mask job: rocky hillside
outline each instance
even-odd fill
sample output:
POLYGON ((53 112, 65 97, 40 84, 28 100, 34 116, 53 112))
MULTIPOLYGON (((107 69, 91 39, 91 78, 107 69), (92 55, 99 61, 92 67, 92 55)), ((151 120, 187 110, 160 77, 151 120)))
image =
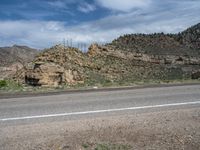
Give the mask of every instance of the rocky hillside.
POLYGON ((14 45, 11 47, 0 47, 0 79, 3 79, 9 77, 11 75, 15 74, 17 70, 20 70, 23 66, 24 65, 29 62, 33 61, 34 57, 37 55, 38 51, 35 49, 30 48, 26 46, 22 46, 14 45))
POLYGON ((139 34, 125 35, 115 40, 111 43, 103 46, 96 44, 91 45, 87 53, 84 53, 75 48, 69 47, 66 48, 61 45, 58 45, 46 50, 38 55, 33 62, 21 70, 15 75, 15 79, 30 85, 39 86, 77 85, 90 86, 124 85, 132 83, 136 81, 161 80, 188 79, 194 78, 196 79, 200 77, 200 58, 199 51, 200 49, 198 41, 200 37, 199 34, 199 25, 197 25, 179 34, 168 34, 166 35, 162 33, 149 35, 139 34))
POLYGON ((179 39, 178 37, 178 41, 182 44, 183 44, 187 47, 191 49, 199 50, 198 51, 199 56, 200 54, 200 23, 191 27, 179 34, 178 35, 179 39))
POLYGON ((137 52, 155 55, 172 55, 181 56, 179 55, 186 56, 200 56, 200 23, 178 34, 166 34, 162 33, 148 34, 128 34, 120 37, 109 44, 107 45, 111 46, 116 49, 121 49, 121 50, 137 52))
POLYGON ((19 62, 23 63, 24 62, 30 62, 34 59, 35 55, 39 52, 35 49, 33 49, 26 46, 22 46, 14 45, 11 47, 0 47, 0 66, 4 67, 7 66, 12 65, 14 63, 19 62))

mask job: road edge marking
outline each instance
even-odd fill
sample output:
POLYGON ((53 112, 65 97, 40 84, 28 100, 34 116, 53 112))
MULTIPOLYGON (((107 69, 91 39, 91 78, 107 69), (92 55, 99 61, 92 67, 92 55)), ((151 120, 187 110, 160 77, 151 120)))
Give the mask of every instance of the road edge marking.
POLYGON ((75 112, 64 113, 54 114, 43 115, 29 116, 20 117, 6 118, 1 118, 0 121, 1 122, 9 121, 20 120, 32 119, 45 118, 55 117, 70 116, 77 115, 94 114, 98 113, 113 112, 129 110, 138 110, 142 109, 159 108, 163 107, 178 106, 189 105, 200 104, 200 101, 194 101, 192 102, 177 103, 165 104, 156 105, 142 106, 135 107, 119 108, 113 109, 97 110, 91 111, 75 112))

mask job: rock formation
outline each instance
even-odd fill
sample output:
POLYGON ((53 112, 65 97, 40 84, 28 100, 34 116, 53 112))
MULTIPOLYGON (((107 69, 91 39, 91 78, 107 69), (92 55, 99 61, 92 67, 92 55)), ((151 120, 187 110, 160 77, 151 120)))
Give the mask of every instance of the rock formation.
POLYGON ((25 79, 25 83, 30 85, 37 86, 55 86, 55 87, 64 83, 66 84, 66 83, 71 85, 84 82, 83 81, 82 76, 76 70, 76 65, 81 65, 78 59, 74 60, 73 55, 78 57, 79 52, 81 56, 82 54, 83 53, 76 51, 76 49, 75 48, 69 49, 64 49, 64 47, 58 45, 48 50, 46 50, 35 58, 34 62, 25 67, 22 72, 26 72, 22 75, 17 75, 19 76, 14 78, 17 79, 15 80, 23 78, 25 79), (74 63, 69 63, 72 61, 74 63))
POLYGON ((46 49, 35 58, 33 62, 19 71, 15 79, 26 83, 27 84, 37 86, 52 86, 81 84, 88 85, 102 85, 132 83, 136 81, 147 80, 163 80, 186 79, 199 79, 200 61, 200 48, 198 43, 200 36, 199 32, 200 28, 199 24, 181 33, 177 34, 162 34, 164 33, 146 35, 142 34, 126 35, 119 38, 108 44, 101 46, 97 44, 92 44, 89 48, 87 53, 83 53, 79 49, 71 47, 64 47, 61 45, 57 45, 49 49, 46 49), (195 39, 197 42, 193 41, 195 39))

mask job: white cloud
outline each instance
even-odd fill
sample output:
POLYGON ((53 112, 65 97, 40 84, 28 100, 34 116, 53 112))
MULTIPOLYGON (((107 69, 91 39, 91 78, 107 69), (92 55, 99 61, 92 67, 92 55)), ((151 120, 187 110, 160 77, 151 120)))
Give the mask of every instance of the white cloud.
POLYGON ((68 39, 73 39, 73 43, 84 43, 89 44, 93 42, 108 42, 119 36, 124 34, 137 33, 152 33, 156 32, 175 33, 183 30, 190 26, 200 22, 199 13, 200 15, 200 2, 187 0, 181 2, 170 0, 171 7, 163 2, 156 5, 152 8, 145 10, 141 10, 118 14, 114 14, 106 17, 99 20, 87 22, 78 25, 70 26, 66 26, 64 22, 50 21, 25 21, 21 20, 17 21, 0 21, 0 46, 10 45, 15 44, 25 45, 38 48, 43 48, 51 46, 56 44, 62 42, 63 38, 68 39))
POLYGON ((78 10, 84 13, 88 13, 93 11, 96 10, 96 6, 88 3, 84 3, 78 6, 78 10))
POLYGON ((55 44, 58 40, 56 37, 56 35, 62 33, 62 31, 64 28, 64 27, 63 23, 58 22, 54 22, 50 21, 49 22, 43 21, 0 21, 0 38, 4 45, 8 45, 17 44, 26 45, 39 48, 51 45, 51 44, 55 44))
MULTIPOLYGON (((48 1, 44 0, 43 2, 46 2, 43 4, 47 4, 46 3, 55 8, 55 7, 58 8, 62 8, 60 9, 68 7, 70 4, 73 4, 78 2, 78 0, 60 0, 48 1)), ((81 1, 83 0, 79 0, 79 2, 81 1)))
POLYGON ((151 3, 151 0, 96 0, 97 2, 97 3, 106 8, 114 10, 127 12, 132 10, 134 8, 143 8, 147 6, 151 3))
POLYGON ((55 1, 51 1, 47 2, 50 6, 60 8, 65 8, 66 6, 66 5, 65 1, 62 1, 59 0, 55 1))

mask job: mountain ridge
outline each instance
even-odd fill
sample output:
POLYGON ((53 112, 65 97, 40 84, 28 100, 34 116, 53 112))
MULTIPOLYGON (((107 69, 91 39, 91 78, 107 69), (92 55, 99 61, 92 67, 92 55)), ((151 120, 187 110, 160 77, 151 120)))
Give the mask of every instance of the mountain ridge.
POLYGON ((28 66, 19 71, 14 78, 20 82, 35 86, 57 86, 64 85, 71 86, 75 85, 88 86, 126 85, 132 84, 137 81, 162 80, 169 81, 167 80, 187 79, 200 78, 200 56, 199 51, 200 47, 198 42, 200 37, 198 30, 200 29, 199 25, 190 28, 178 34, 167 34, 159 33, 147 35, 143 34, 131 34, 122 36, 105 45, 92 44, 86 54, 76 48, 70 47, 65 47, 61 45, 58 45, 45 50, 35 57, 34 61, 28 66))
POLYGON ((33 61, 34 57, 38 54, 38 51, 35 49, 30 48, 26 46, 13 45, 12 47, 0 47, 0 79, 11 78, 16 72, 17 71, 24 67, 23 66, 32 61, 33 61))
POLYGON ((117 49, 121 49, 127 51, 131 51, 145 53, 149 54, 166 55, 177 55, 200 56, 200 23, 197 24, 179 33, 175 34, 154 33, 152 34, 128 34, 121 36, 118 38, 112 41, 112 42, 106 45, 111 46, 112 46, 117 49))
POLYGON ((18 62, 21 63, 31 62, 38 53, 39 52, 35 49, 31 48, 27 46, 15 45, 14 45, 10 47, 6 46, 8 47, 0 47, 0 63, 2 67, 8 66, 13 64, 14 63, 18 62))

